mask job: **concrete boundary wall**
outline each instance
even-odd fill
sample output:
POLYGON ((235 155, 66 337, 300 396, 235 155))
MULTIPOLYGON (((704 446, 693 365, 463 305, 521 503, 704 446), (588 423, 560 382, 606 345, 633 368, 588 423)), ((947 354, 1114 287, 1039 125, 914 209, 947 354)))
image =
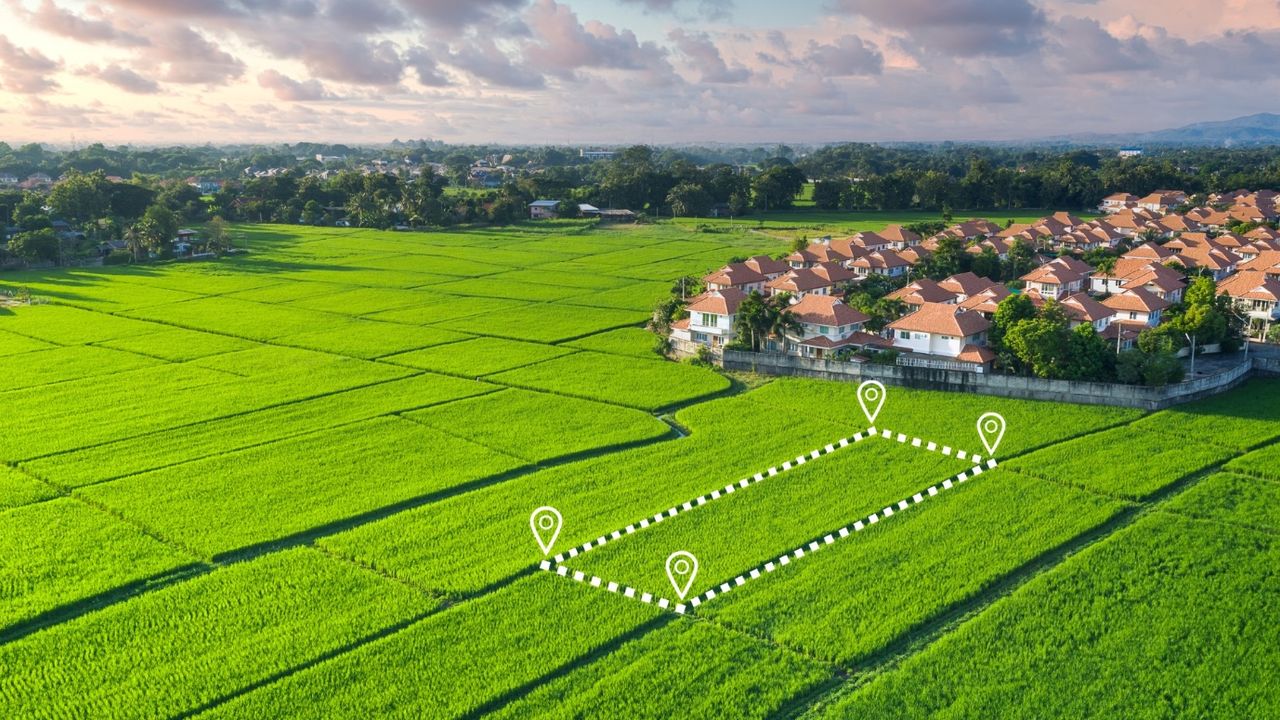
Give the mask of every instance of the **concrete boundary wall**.
POLYGON ((811 359, 779 354, 723 351, 720 363, 727 369, 774 375, 805 377, 851 382, 873 379, 886 383, 910 388, 974 393, 1013 398, 1127 407, 1156 410, 1218 394, 1238 386, 1254 375, 1280 375, 1280 359, 1250 356, 1249 362, 1213 375, 1163 387, 1152 387, 1107 383, 1070 381, 995 374, 983 374, 946 370, 811 359))

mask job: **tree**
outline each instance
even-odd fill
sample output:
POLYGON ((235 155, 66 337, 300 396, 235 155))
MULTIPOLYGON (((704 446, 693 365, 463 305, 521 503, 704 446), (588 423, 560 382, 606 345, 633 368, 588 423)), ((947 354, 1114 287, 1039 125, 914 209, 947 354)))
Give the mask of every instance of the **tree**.
POLYGON ((1068 338, 1063 377, 1070 380, 1109 381, 1114 377, 1115 354, 1106 342, 1096 332, 1092 324, 1082 323, 1073 330, 1068 338))
POLYGON ((924 271, 927 276, 935 280, 940 280, 949 276, 967 271, 971 267, 972 257, 966 250, 964 240, 954 237, 944 237, 939 240, 933 255, 924 263, 924 271))
POLYGON ((1030 245, 1019 240, 1014 242, 1008 252, 1004 268, 1004 281, 1016 280, 1029 272, 1035 267, 1034 250, 1030 245))
POLYGON ((988 246, 983 248, 980 254, 973 258, 971 268, 975 275, 996 281, 1000 281, 1002 266, 1000 258, 992 248, 988 246))
POLYGON ((1280 324, 1276 324, 1270 328, 1266 336, 1268 342, 1280 344, 1280 324))
POLYGON ((126 234, 126 241, 130 244, 136 260, 142 250, 157 252, 165 250, 176 235, 179 225, 177 214, 164 205, 157 203, 149 207, 138 222, 131 227, 131 234, 126 234))
POLYGON ((794 198, 802 192, 806 179, 804 173, 793 165, 788 163, 773 166, 759 175, 753 180, 752 187, 755 197, 755 206, 764 210, 791 208, 794 198))
POLYGON ((10 239, 7 245, 8 252, 22 259, 27 262, 56 261, 59 255, 59 240, 52 229, 43 229, 21 232, 10 239))
POLYGON ((674 215, 686 217, 700 217, 709 214, 712 203, 711 195, 701 186, 687 181, 675 185, 668 194, 666 200, 674 215))
POLYGON ((83 225, 96 220, 106 214, 110 206, 109 183, 101 170, 88 175, 74 170, 53 186, 48 198, 48 203, 54 213, 77 225, 83 225))
POLYGON ((51 227, 51 222, 44 207, 44 200, 38 195, 28 191, 13 211, 13 221, 22 231, 32 231, 51 227))
POLYGON ((231 247, 231 239, 227 222, 220 216, 214 216, 208 223, 205 229, 207 250, 220 255, 231 247))
POLYGON ((1061 308, 1055 302, 1047 302, 1034 319, 1020 320, 1008 330, 1003 342, 1017 357, 1022 364, 1030 369, 1036 376, 1046 378, 1060 378, 1066 375, 1065 363, 1070 335, 1069 322, 1061 308))
POLYGON ((734 330, 737 337, 736 345, 752 351, 759 351, 761 345, 768 334, 771 321, 768 303, 759 291, 754 290, 740 303, 734 318, 734 330))
POLYGON ((849 184, 843 180, 820 180, 814 183, 813 194, 813 202, 818 209, 827 210, 836 210, 841 208, 844 203, 849 184))

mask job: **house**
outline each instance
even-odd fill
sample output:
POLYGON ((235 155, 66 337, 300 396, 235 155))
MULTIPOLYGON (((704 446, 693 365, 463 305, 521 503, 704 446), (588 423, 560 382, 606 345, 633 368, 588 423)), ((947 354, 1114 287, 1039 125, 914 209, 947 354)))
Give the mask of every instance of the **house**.
POLYGON ((673 326, 673 337, 684 339, 713 348, 721 348, 735 338, 734 323, 736 313, 742 301, 747 297, 746 293, 733 288, 727 288, 722 290, 712 290, 697 297, 687 308, 689 315, 687 326, 680 328, 673 326))
POLYGON ((741 263, 746 267, 762 275, 768 280, 773 280, 789 272, 790 268, 785 261, 772 258, 766 255, 757 255, 749 258, 741 263))
POLYGON ((1091 275, 1091 292, 1099 294, 1115 293, 1138 288, 1142 288, 1171 303, 1180 302, 1187 283, 1181 273, 1161 264, 1141 259, 1119 258, 1110 273, 1100 271, 1091 275))
POLYGON ((907 308, 907 312, 914 312, 927 303, 958 304, 960 295, 952 291, 942 288, 937 281, 927 278, 914 281, 903 287, 888 294, 887 298, 901 301, 907 308))
POLYGON ((553 219, 557 217, 557 209, 559 205, 559 201, 553 200, 536 200, 528 204, 531 219, 535 220, 542 219, 553 219))
POLYGON ((1150 327, 1156 327, 1161 323, 1161 312, 1172 304, 1162 299, 1142 288, 1129 289, 1103 299, 1100 303, 1115 312, 1115 320, 1125 322, 1140 324, 1150 327))
POLYGON ((992 323, 980 313, 967 311, 955 305, 938 303, 926 303, 918 310, 894 321, 887 326, 893 333, 894 348, 910 352, 956 358, 967 352, 971 355, 985 346, 987 333, 992 323))
POLYGON ((966 310, 980 313, 985 317, 989 319, 993 318, 1000 303, 1013 293, 1005 285, 997 283, 971 296, 959 303, 960 307, 966 310))
POLYGON ((854 273, 860 276, 880 275, 890 277, 896 277, 904 275, 912 264, 892 250, 877 250, 861 257, 856 258, 849 264, 854 273))
POLYGON ((970 272, 965 272, 950 276, 938 282, 939 287, 953 293, 957 296, 957 302, 962 302, 997 283, 993 281, 970 272))
POLYGON ((834 284, 828 275, 821 275, 812 268, 791 269, 787 274, 766 283, 766 294, 773 295, 787 292, 791 297, 793 302, 799 301, 809 294, 826 295, 832 295, 834 284))
POLYGON ((1086 279, 1093 271, 1092 267, 1082 261, 1063 256, 1055 259, 1033 270, 1020 278, 1024 282, 1026 291, 1037 293, 1044 297, 1056 300, 1083 290, 1086 279))
POLYGON ((0 185, 9 186, 17 185, 20 180, 17 176, 5 173, 6 174, 0 174, 0 185))
POLYGON ((1237 308, 1262 324, 1262 336, 1265 337, 1272 324, 1280 320, 1280 279, 1257 270, 1244 270, 1225 280, 1218 286, 1218 294, 1225 294, 1234 300, 1237 308))
POLYGON ((1280 279, 1280 251, 1267 251, 1258 254, 1255 258, 1244 263, 1239 266, 1240 272, 1251 271, 1259 271, 1269 276, 1280 279))
POLYGON ((764 275, 742 263, 735 263, 726 266, 715 272, 703 277, 707 290, 722 290, 730 288, 736 289, 748 294, 753 291, 763 292, 768 279, 764 275))
POLYGON ((1158 190, 1138 200, 1138 207, 1157 213, 1165 213, 1187 202, 1187 196, 1183 191, 1163 190, 1158 190))
POLYGON ((922 238, 917 234, 907 229, 901 225, 891 225, 876 233, 890 243, 890 248, 897 250, 901 250, 921 244, 922 238))
POLYGON ((594 150, 580 149, 580 158, 591 161, 604 160, 609 160, 615 158, 616 152, 607 150, 594 150))
POLYGON ((890 342, 880 337, 863 332, 863 324, 871 318, 836 298, 828 296, 810 295, 790 307, 790 311, 801 325, 800 332, 788 332, 785 339, 787 352, 805 357, 820 359, 839 349, 871 346, 881 348, 891 346, 890 342))
POLYGON ((1101 333, 1105 331, 1115 316, 1115 311, 1096 300, 1086 293, 1081 292, 1069 296, 1061 301, 1060 305, 1068 317, 1070 326, 1074 328, 1085 323, 1092 325, 1096 332, 1101 333))
POLYGON ((786 260, 791 268, 796 269, 811 268, 823 263, 843 263, 852 259, 851 255, 828 243, 812 243, 802 250, 796 251, 787 256, 786 260))
POLYGON ((1101 212, 1109 214, 1136 207, 1139 200, 1137 196, 1127 193, 1114 193, 1104 198, 1099 208, 1101 212))

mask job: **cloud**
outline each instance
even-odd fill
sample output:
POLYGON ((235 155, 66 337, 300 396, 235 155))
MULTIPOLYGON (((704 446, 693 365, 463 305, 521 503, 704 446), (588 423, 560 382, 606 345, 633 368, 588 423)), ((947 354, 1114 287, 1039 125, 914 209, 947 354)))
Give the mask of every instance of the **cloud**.
POLYGON ((652 42, 641 43, 631 30, 619 30, 613 26, 596 21, 581 24, 572 9, 553 0, 538 0, 527 14, 526 21, 535 39, 524 46, 524 58, 541 71, 564 78, 572 78, 577 70, 585 68, 650 71, 653 79, 672 75, 672 69, 665 59, 666 51, 652 42))
POLYGON ((1136 35, 1124 40, 1113 35, 1092 19, 1072 17, 1062 17, 1055 23, 1051 53, 1059 69, 1068 74, 1084 74, 1118 72, 1131 72, 1151 68, 1157 64, 1158 58, 1145 39, 1136 35))
POLYGON ((13 92, 24 94, 36 94, 56 88, 59 84, 50 76, 62 68, 62 63, 50 59, 35 49, 23 49, 11 43, 6 36, 0 34, 0 75, 0 87, 13 92))
POLYGON ((294 57, 304 63, 312 75, 322 79, 352 84, 375 86, 388 86, 398 84, 403 75, 405 65, 394 43, 387 40, 371 41, 353 37, 342 37, 336 32, 337 37, 303 38, 291 47, 287 56, 294 57))
POLYGON ((532 89, 545 87, 545 80, 541 74, 514 62, 512 57, 503 52, 489 37, 476 37, 464 41, 450 50, 449 56, 449 64, 493 85, 517 89, 532 89))
MULTIPOLYGON (((729 17, 733 4, 733 0, 697 0, 697 13, 708 19, 723 19, 729 17)), ((683 10, 685 5, 693 3, 686 3, 679 0, 622 0, 623 3, 642 6, 647 12, 656 13, 675 13, 679 10, 683 10)))
POLYGON ((404 56, 406 66, 414 71, 419 82, 423 85, 430 87, 443 87, 451 84, 448 78, 443 75, 433 54, 423 47, 413 47, 404 56))
POLYGON ((699 71, 702 82, 713 83, 741 83, 749 79, 752 74, 749 70, 741 66, 729 67, 724 60, 720 51, 705 33, 688 33, 681 29, 675 29, 668 34, 669 39, 674 42, 676 47, 699 71))
POLYGON ((10 5, 14 12, 23 16, 34 26, 53 34, 88 43, 108 43, 128 47, 143 46, 149 43, 145 37, 120 29, 110 19, 98 19, 81 16, 60 7, 50 0, 43 0, 36 10, 30 12, 19 2, 12 0, 10 5))
POLYGON ((299 81, 291 78, 273 69, 269 69, 259 73, 257 79, 259 86, 265 89, 271 90, 278 99, 293 102, 332 100, 337 98, 325 89, 319 81, 313 78, 305 81, 299 81))
POLYGON ((242 61, 228 53, 199 33, 184 25, 169 25, 152 32, 151 45, 141 51, 140 61, 161 67, 158 79, 171 83, 219 85, 243 76, 246 66, 242 61))
POLYGON ((338 27, 346 28, 351 31, 361 33, 395 29, 402 26, 406 19, 402 11, 395 5, 389 2, 365 2, 361 0, 326 0, 322 11, 325 18, 338 27))
POLYGON ((837 77, 852 76, 880 75, 884 67, 884 57, 877 47, 854 35, 844 35, 831 44, 822 44, 811 40, 804 61, 816 71, 824 75, 837 77))
POLYGON ((1019 55, 1037 49, 1046 21, 1044 12, 1027 0, 836 0, 833 7, 838 11, 861 16, 879 25, 907 33, 920 45, 944 54, 962 57, 1019 55))
POLYGON ((161 90, 160 84, 153 80, 142 76, 131 69, 114 63, 100 69, 92 66, 85 69, 84 73, 97 78, 113 86, 134 94, 155 94, 161 90))
POLYGON ((506 11, 516 10, 526 5, 526 0, 402 0, 402 5, 412 14, 424 20, 431 26, 448 30, 458 30, 466 27, 491 21, 506 11))

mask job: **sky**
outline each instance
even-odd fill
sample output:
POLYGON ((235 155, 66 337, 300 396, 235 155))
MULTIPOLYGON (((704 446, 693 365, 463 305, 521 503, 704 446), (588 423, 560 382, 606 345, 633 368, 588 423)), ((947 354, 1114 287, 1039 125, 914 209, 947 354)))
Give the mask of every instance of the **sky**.
POLYGON ((1280 0, 441 0, 0 0, 0 141, 132 145, 274 142, 370 143, 429 138, 455 143, 562 144, 576 145, 1025 139, 1071 133, 1144 131, 1274 110, 1280 93, 1280 0))

